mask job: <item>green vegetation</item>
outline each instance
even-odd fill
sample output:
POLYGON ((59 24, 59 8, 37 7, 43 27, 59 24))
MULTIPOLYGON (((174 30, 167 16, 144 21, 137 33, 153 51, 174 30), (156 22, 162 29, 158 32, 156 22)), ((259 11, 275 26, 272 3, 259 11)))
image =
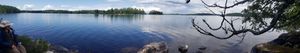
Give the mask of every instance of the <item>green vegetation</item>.
POLYGON ((83 14, 145 14, 145 13, 143 9, 131 8, 121 8, 119 9, 115 8, 111 8, 113 9, 105 10, 81 10, 75 11, 61 10, 25 10, 21 12, 28 13, 68 13, 83 14))
MULTIPOLYGON (((207 26, 209 29, 214 31, 219 30, 224 30, 227 35, 228 32, 232 32, 225 37, 221 37, 217 36, 214 34, 205 30, 194 22, 195 20, 196 19, 192 19, 193 26, 198 32, 202 34, 207 35, 214 37, 218 39, 228 39, 233 37, 237 35, 249 32, 253 34, 254 35, 260 35, 267 32, 271 30, 285 30, 289 32, 294 31, 299 31, 300 27, 299 20, 300 22, 300 11, 299 6, 300 8, 300 4, 299 0, 246 0, 238 1, 232 5, 228 5, 228 0, 224 0, 226 1, 224 6, 217 4, 210 5, 205 3, 203 0, 200 0, 208 7, 213 7, 223 9, 225 9, 217 15, 223 18, 222 21, 219 26, 215 27, 211 27, 210 24, 207 23, 205 19, 203 19, 203 21, 207 26), (244 9, 242 12, 244 17, 242 21, 243 21, 242 24, 250 23, 250 28, 246 27, 246 25, 242 26, 239 26, 243 28, 239 28, 235 27, 234 21, 237 19, 226 19, 227 9, 233 8, 238 6, 239 5, 246 4, 244 3, 249 3, 248 8, 244 9), (225 23, 230 24, 229 26, 223 25, 225 23)), ((210 10, 212 13, 216 14, 218 14, 213 12, 215 11, 210 10)), ((187 0, 187 3, 189 3, 189 0, 187 0)), ((244 35, 243 39, 245 37, 244 35)))
POLYGON ((106 14, 145 14, 145 11, 143 9, 131 8, 125 8, 117 9, 111 8, 113 9, 110 9, 104 12, 106 14))
POLYGON ((148 13, 150 14, 163 14, 163 12, 157 11, 155 10, 153 10, 148 13))
POLYGON ((300 29, 300 22, 299 24, 300 18, 300 4, 299 0, 276 0, 272 1, 268 0, 256 0, 252 1, 249 1, 252 3, 247 9, 243 10, 243 14, 245 14, 245 17, 244 22, 249 22, 251 23, 253 27, 257 28, 261 28, 266 27, 266 23, 267 24, 264 20, 266 20, 266 18, 270 18, 274 20, 275 26, 272 26, 273 28, 282 30, 293 31, 300 29))
POLYGON ((101 10, 81 10, 75 11, 61 10, 23 10, 22 13, 68 13, 81 14, 101 14, 105 11, 101 10))
POLYGON ((226 16, 243 16, 243 14, 241 13, 230 13, 226 14, 226 16))
POLYGON ((28 53, 43 53, 48 50, 49 50, 50 46, 48 42, 41 39, 37 39, 33 40, 30 38, 26 36, 19 36, 18 38, 21 43, 22 41, 22 45, 26 48, 27 52, 28 53))
POLYGON ((0 5, 0 13, 17 13, 21 11, 17 8, 12 6, 4 5, 0 5))

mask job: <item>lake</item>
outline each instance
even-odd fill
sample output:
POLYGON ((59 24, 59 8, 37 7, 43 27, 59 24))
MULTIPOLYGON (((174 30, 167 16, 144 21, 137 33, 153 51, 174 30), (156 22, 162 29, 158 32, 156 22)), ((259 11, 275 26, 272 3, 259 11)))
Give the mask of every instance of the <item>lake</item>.
MULTIPOLYGON (((169 47, 171 53, 179 53, 177 50, 178 46, 183 45, 189 45, 189 53, 195 53, 199 47, 206 47, 208 48, 202 52, 209 53, 242 53, 249 52, 254 45, 270 41, 278 37, 282 32, 271 31, 261 35, 255 36, 250 33, 245 33, 247 34, 244 40, 241 42, 242 37, 235 36, 229 39, 223 40, 217 39, 210 36, 203 35, 198 32, 193 28, 191 23, 191 19, 195 18, 199 22, 199 26, 203 26, 204 28, 208 29, 206 25, 200 19, 206 19, 208 23, 214 26, 218 26, 221 21, 221 18, 217 16, 211 16, 189 15, 110 15, 78 14, 62 14, 30 13, 20 13, 18 14, 1 14, 0 17, 10 21, 13 23, 13 27, 16 31, 16 34, 24 35, 29 36, 33 38, 40 38, 49 41, 51 44, 58 45, 68 48, 77 50, 81 53, 87 53, 85 52, 96 53, 118 53, 135 52, 141 48, 146 44, 154 42, 166 42, 169 47)), ((214 34, 221 36, 226 36, 224 32, 220 31, 213 31, 214 34)), ((240 21, 236 21, 236 26, 241 26, 240 21)), ((230 17, 233 18, 241 18, 239 17, 230 17)))

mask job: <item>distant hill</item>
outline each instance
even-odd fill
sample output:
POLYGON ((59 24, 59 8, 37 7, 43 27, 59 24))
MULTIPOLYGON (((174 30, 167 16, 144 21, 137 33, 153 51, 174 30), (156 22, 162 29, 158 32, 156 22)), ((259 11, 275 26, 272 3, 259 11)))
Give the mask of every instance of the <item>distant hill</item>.
POLYGON ((81 14, 98 14, 105 13, 101 10, 81 10, 75 11, 61 10, 23 10, 20 12, 25 13, 68 13, 81 14))
POLYGON ((0 13, 19 13, 21 11, 17 8, 12 6, 4 5, 0 5, 0 13))
MULTIPOLYGON (((207 13, 197 13, 193 14, 170 14, 173 15, 215 15, 217 14, 207 13)), ((226 14, 226 16, 243 16, 243 14, 239 13, 230 13, 226 14)))
POLYGON ((189 15, 214 15, 216 14, 206 13, 197 13, 193 14, 186 14, 189 15))
POLYGON ((225 15, 229 16, 243 16, 243 14, 239 13, 229 13, 225 15))

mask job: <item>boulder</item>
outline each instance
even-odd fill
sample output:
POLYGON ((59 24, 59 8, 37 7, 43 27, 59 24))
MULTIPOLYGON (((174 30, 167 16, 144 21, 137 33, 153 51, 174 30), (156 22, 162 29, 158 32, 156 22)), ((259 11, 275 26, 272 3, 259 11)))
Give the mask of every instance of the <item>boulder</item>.
POLYGON ((253 47, 251 52, 254 53, 300 53, 300 46, 299 48, 300 42, 300 32, 291 32, 287 33, 284 33, 282 34, 277 38, 276 39, 269 42, 265 43, 258 44, 253 47))
POLYGON ((153 43, 152 43, 145 45, 142 49, 137 52, 139 53, 168 53, 168 48, 166 44, 167 43, 161 42, 155 42, 153 43))

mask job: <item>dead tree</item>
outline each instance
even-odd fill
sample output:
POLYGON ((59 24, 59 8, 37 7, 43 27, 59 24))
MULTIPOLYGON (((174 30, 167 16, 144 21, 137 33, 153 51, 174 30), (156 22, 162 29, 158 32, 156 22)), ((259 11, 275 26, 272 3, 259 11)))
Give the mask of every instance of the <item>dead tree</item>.
MULTIPOLYGON (((206 3, 204 2, 206 1, 201 0, 201 1, 210 12, 218 16, 222 17, 222 22, 221 20, 220 26, 216 27, 215 28, 210 26, 206 21, 205 19, 202 20, 207 26, 211 31, 220 30, 224 30, 227 35, 226 37, 220 37, 215 35, 209 31, 202 28, 204 26, 200 26, 195 23, 195 19, 192 19, 192 24, 195 29, 200 33, 206 35, 211 36, 218 39, 228 39, 236 35, 237 36, 244 33, 249 32, 255 35, 259 35, 264 33, 272 29, 278 28, 282 26, 286 26, 283 24, 279 25, 278 22, 284 18, 285 18, 284 13, 287 8, 294 3, 295 3, 295 0, 285 0, 281 1, 265 0, 267 2, 262 4, 263 7, 260 8, 268 8, 266 7, 273 8, 277 8, 277 9, 270 12, 268 12, 273 14, 267 17, 271 17, 272 20, 271 21, 269 24, 267 24, 263 22, 261 22, 261 26, 259 27, 250 28, 246 28, 243 26, 242 25, 242 29, 238 29, 235 27, 234 26, 234 21, 236 20, 230 20, 226 17, 227 9, 233 8, 239 5, 244 4, 248 2, 258 2, 258 0, 247 0, 237 1, 232 5, 228 5, 228 0, 225 0, 225 2, 223 6, 216 3, 211 5, 206 3), (220 8, 224 10, 219 14, 216 13, 210 9, 208 8, 220 8), (224 26, 224 24, 229 24, 229 28, 228 26, 224 26), (278 6, 274 6, 274 5, 278 5, 276 4, 281 4, 278 6), (268 3, 267 3, 269 1, 273 1, 268 3), (279 8, 277 7, 281 7, 279 8)), ((261 12, 259 11, 266 11, 266 9, 259 9, 255 11, 261 12)), ((186 0, 186 3, 189 3, 190 1, 191 0, 186 0)), ((245 36, 246 35, 243 35, 243 39, 245 36)), ((261 21, 263 21, 262 19, 261 21)))

